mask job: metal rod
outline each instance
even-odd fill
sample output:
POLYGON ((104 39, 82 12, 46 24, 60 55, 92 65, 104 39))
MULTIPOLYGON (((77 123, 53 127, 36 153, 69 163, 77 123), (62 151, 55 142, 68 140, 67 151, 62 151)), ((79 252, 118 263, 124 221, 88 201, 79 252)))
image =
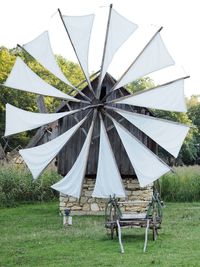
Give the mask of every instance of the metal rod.
POLYGON ((123 108, 118 108, 109 106, 105 106, 106 109, 109 109, 117 112, 117 111, 121 112, 122 111, 131 115, 131 114, 135 114, 134 115, 139 117, 148 118, 148 117, 153 120, 157 120, 158 122, 158 120, 164 122, 173 124, 181 126, 193 127, 192 125, 188 125, 174 121, 168 120, 161 118, 151 116, 138 113, 134 112, 135 111, 131 112, 126 110, 121 109, 123 108))
POLYGON ((103 99, 103 100, 107 98, 111 93, 112 95, 112 93, 123 78, 128 72, 138 59, 144 51, 149 45, 152 41, 162 29, 164 27, 160 27, 159 30, 156 31, 156 32, 151 38, 142 50, 134 60, 130 66, 128 68, 122 75, 119 79, 111 89, 111 91, 107 94, 105 96, 103 99))
POLYGON ((98 84, 96 94, 97 99, 99 99, 101 91, 101 87, 100 89, 101 86, 102 72, 104 64, 106 51, 108 38, 110 25, 111 15, 113 5, 111 3, 110 5, 109 13, 108 17, 107 26, 105 39, 104 46, 102 61, 100 71, 101 69, 100 74, 100 75, 98 79, 98 84))
MULTIPOLYGON (((73 90, 72 90, 68 93, 70 94, 74 91, 75 91, 81 95, 83 97, 90 102, 91 102, 91 99, 83 93, 77 88, 72 85, 68 84, 66 85, 70 86, 73 90)), ((22 46, 18 44, 16 45, 21 49, 35 60, 38 62, 35 57, 34 57, 22 46)), ((63 82, 61 79, 56 76, 50 71, 47 69, 49 73, 50 72, 52 74, 58 79, 62 82, 63 82)), ((44 67, 40 62, 39 63, 44 67)), ((45 68, 46 70, 46 67, 45 68)))
POLYGON ((145 93, 158 88, 161 87, 163 87, 178 81, 184 79, 190 78, 190 76, 186 76, 184 77, 178 78, 174 80, 170 81, 160 85, 158 85, 154 87, 148 89, 142 90, 132 94, 130 94, 126 96, 114 99, 110 101, 106 102, 106 104, 113 103, 124 100, 124 99, 132 97, 138 95, 145 93))
POLYGON ((78 54, 74 45, 72 41, 71 37, 67 28, 64 21, 63 16, 59 8, 58 10, 59 14, 62 21, 65 29, 66 31, 72 46, 77 58, 83 73, 86 79, 90 90, 95 98, 96 100, 96 96, 92 87, 90 81, 85 73, 84 69, 83 69, 82 65, 78 56, 78 54))

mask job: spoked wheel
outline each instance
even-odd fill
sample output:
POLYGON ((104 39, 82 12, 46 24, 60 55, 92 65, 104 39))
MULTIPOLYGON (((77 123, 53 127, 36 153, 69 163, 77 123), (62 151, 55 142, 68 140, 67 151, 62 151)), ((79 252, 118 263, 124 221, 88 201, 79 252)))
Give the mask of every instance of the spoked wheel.
POLYGON ((116 232, 116 236, 118 236, 118 232, 116 224, 116 211, 115 207, 112 202, 112 201, 108 203, 106 209, 106 222, 105 222, 107 226, 107 232, 109 236, 110 234, 110 238, 113 239, 115 234, 115 230, 116 232))

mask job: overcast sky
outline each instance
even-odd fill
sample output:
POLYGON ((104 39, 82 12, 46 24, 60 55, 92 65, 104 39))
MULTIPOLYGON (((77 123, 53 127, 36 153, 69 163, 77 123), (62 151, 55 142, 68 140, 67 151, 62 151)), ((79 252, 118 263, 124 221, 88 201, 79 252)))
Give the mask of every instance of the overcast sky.
MULTIPOLYGON (((53 49, 55 53, 59 53, 71 60, 75 60, 73 52, 70 47, 60 19, 56 12, 59 7, 64 15, 82 15, 92 13, 96 13, 96 19, 92 33, 90 56, 90 71, 95 71, 99 69, 105 33, 105 28, 109 4, 113 2, 113 7, 121 14, 138 25, 142 28, 146 25, 151 25, 163 26, 162 36, 167 47, 170 53, 176 62, 176 66, 160 73, 152 76, 159 83, 174 79, 177 77, 189 75, 192 76, 185 83, 185 93, 187 97, 193 94, 200 94, 199 64, 200 60, 200 40, 199 33, 200 19, 199 12, 200 0, 115 0, 111 1, 103 0, 20 0, 6 0, 1 2, 0 29, 0 46, 5 46, 9 48, 15 47, 17 43, 22 44, 29 42, 45 30, 49 30, 53 49)), ((119 52, 109 70, 112 75, 117 78, 128 66, 134 58, 134 52, 136 41, 138 34, 134 33, 133 35, 119 52)), ((146 34, 143 41, 148 38, 148 34, 146 34)))

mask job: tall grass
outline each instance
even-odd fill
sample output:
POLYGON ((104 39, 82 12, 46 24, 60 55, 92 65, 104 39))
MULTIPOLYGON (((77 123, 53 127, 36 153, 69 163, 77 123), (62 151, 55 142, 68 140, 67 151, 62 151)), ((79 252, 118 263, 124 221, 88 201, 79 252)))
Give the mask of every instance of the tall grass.
MULTIPOLYGON (((62 178, 57 174, 56 170, 49 168, 44 173, 40 178, 34 181, 29 171, 22 165, 15 165, 7 164, 9 165, 0 166, 0 207, 11 207, 15 206, 19 203, 24 202, 47 201, 58 199, 58 193, 49 187, 57 181, 62 178)), ((162 199, 166 201, 177 201, 181 202, 190 201, 200 201, 200 166, 191 166, 187 167, 175 167, 175 173, 169 173, 163 176, 160 180, 160 191, 162 199)))
POLYGON ((200 166, 191 166, 185 167, 187 166, 183 167, 178 167, 174 168, 175 172, 176 173, 169 173, 163 176, 160 180, 160 188, 162 200, 163 199, 167 201, 177 201, 181 202, 190 201, 199 201, 200 199, 200 166))
POLYGON ((49 168, 40 178, 34 181, 29 171, 22 165, 13 165, 9 164, 7 165, 0 166, 0 207, 9 207, 16 206, 18 203, 23 202, 45 201, 49 201, 57 198, 58 194, 54 190, 49 187, 56 182, 61 178, 56 171, 49 168))

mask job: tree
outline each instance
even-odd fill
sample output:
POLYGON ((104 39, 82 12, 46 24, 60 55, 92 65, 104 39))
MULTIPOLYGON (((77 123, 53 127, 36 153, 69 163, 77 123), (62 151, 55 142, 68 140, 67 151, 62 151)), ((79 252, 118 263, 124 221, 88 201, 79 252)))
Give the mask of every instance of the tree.
POLYGON ((131 93, 135 93, 142 90, 154 87, 155 86, 154 82, 151 78, 147 77, 146 77, 139 79, 127 85, 126 87, 131 93))
POLYGON ((195 130, 194 134, 195 144, 197 151, 197 160, 199 165, 200 163, 200 102, 198 102, 198 97, 196 97, 197 102, 196 100, 194 103, 194 96, 192 100, 193 102, 192 106, 190 101, 190 104, 188 110, 188 116, 192 121, 193 125, 194 125, 196 130, 195 130))

